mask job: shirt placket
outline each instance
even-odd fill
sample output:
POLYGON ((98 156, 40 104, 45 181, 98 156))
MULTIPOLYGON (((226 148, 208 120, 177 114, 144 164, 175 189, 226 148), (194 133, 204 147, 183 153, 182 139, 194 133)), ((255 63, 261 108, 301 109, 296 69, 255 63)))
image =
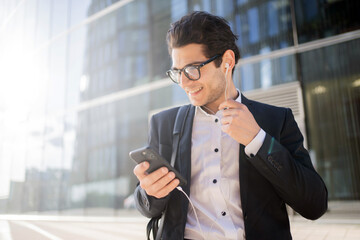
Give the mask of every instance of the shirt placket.
MULTIPOLYGON (((228 226, 224 229, 225 233, 226 239, 232 239, 236 238, 236 235, 232 234, 234 231, 234 227, 229 210, 228 210, 227 206, 223 192, 225 192, 221 188, 222 184, 221 171, 222 147, 222 141, 221 120, 220 122, 221 117, 220 115, 216 115, 211 117, 213 118, 212 128, 214 136, 211 141, 212 141, 211 146, 212 146, 213 154, 215 154, 214 160, 217 167, 214 173, 213 179, 209 179, 213 185, 213 196, 217 199, 215 199, 217 203, 214 207, 214 213, 213 213, 216 217, 215 221, 220 221, 223 223, 222 226, 228 226)), ((209 236, 210 238, 215 237, 215 239, 219 239, 214 235, 213 236, 209 236)))

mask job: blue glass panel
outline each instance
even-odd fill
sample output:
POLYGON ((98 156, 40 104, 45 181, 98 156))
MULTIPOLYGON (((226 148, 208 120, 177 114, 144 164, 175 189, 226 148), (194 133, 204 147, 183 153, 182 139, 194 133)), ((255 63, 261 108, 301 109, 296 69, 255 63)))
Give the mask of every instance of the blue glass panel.
POLYGON ((259 41, 259 21, 258 10, 257 8, 253 8, 248 11, 249 33, 249 41, 250 43, 254 43, 259 41))

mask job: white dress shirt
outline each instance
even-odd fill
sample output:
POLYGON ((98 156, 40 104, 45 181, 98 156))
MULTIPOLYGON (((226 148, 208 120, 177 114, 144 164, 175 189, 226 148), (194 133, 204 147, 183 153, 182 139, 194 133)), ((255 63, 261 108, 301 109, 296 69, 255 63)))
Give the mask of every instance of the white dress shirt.
MULTIPOLYGON (((191 205, 189 203, 184 237, 188 239, 212 239, 216 240, 227 239, 245 239, 244 223, 240 197, 239 168, 239 144, 227 134, 221 131, 221 125, 222 111, 218 111, 214 116, 207 113, 200 107, 196 107, 196 109, 193 123, 191 157, 191 179, 190 198, 194 206, 201 225, 201 230, 198 224, 191 205), (202 230, 205 236, 202 236, 202 230)), ((245 151, 247 155, 256 154, 262 145, 265 137, 265 132, 261 129, 251 143, 246 146, 245 151)), ((241 95, 238 89, 239 95, 236 101, 241 102, 241 95)))

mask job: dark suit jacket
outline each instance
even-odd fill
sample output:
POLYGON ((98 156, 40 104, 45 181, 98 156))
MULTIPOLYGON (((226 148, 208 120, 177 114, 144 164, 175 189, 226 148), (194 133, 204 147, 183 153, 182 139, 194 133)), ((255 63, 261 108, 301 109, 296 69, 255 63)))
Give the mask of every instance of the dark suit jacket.
MULTIPOLYGON (((308 152, 303 146, 303 137, 290 109, 276 107, 249 100, 242 96, 242 103, 248 107, 259 125, 267 133, 264 142, 257 155, 249 158, 244 151, 244 146, 240 144, 239 161, 240 194, 244 219, 246 240, 272 240, 291 239, 288 216, 285 203, 290 206, 303 217, 314 220, 322 216, 327 209, 327 189, 321 178, 313 168, 308 152)), ((136 206, 144 216, 153 217, 162 213, 167 205, 166 215, 164 223, 163 239, 183 239, 188 207, 188 200, 176 189, 165 198, 159 199, 149 196, 139 185, 135 191, 136 206)), ((162 112, 153 116, 150 127, 149 144, 170 162, 172 150, 172 135, 174 123, 178 108, 174 108, 162 112)), ((192 129, 195 107, 191 107, 180 143, 180 147, 175 166, 189 183, 183 189, 189 195, 191 184, 191 143, 192 129)))

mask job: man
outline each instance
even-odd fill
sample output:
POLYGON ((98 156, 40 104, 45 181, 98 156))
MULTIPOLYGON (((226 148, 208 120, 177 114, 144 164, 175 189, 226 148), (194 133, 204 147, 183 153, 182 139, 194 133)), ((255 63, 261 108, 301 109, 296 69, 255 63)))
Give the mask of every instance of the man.
MULTIPOLYGON (((291 239, 286 203, 304 217, 310 219, 318 219, 327 209, 327 189, 321 178, 313 168, 308 152, 303 148, 303 139, 290 109, 275 107, 246 99, 235 86, 232 80, 234 68, 240 56, 235 37, 225 19, 203 12, 193 12, 172 24, 167 36, 169 52, 172 58, 172 68, 167 73, 172 80, 180 85, 187 94, 192 105, 186 121, 175 166, 189 182, 184 188, 195 207, 195 213, 181 192, 175 189, 179 183, 174 174, 165 168, 161 168, 150 174, 145 173, 150 164, 145 162, 136 166, 133 170, 140 183, 135 192, 136 205, 140 212, 147 217, 154 217, 166 212, 162 234, 162 239, 261 239, 291 239)), ((149 144, 169 161, 172 153, 172 134, 178 107, 158 113, 152 117, 150 128, 149 144)))

